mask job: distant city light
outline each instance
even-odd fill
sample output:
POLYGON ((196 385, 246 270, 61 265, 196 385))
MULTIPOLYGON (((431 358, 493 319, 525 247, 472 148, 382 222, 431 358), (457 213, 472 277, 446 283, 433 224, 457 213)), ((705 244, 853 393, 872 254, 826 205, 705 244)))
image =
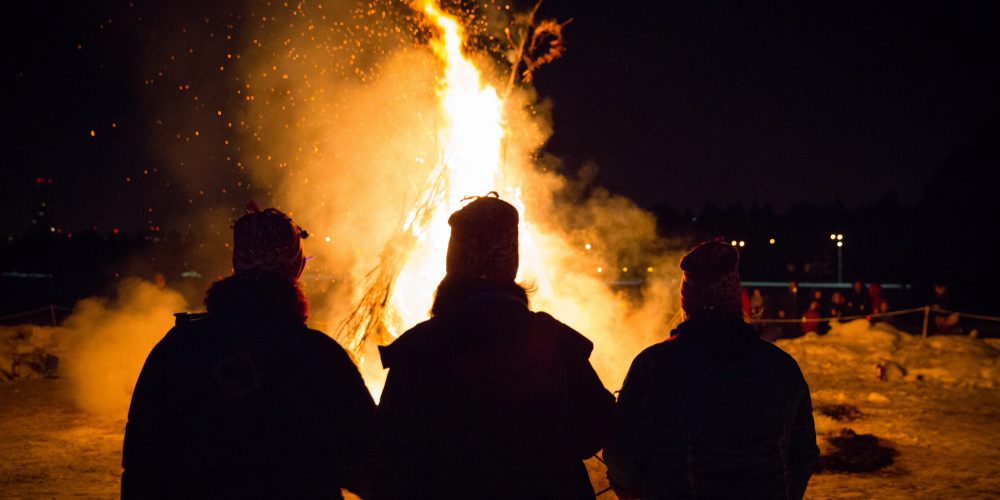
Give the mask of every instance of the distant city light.
POLYGON ((732 240, 731 243, 731 245, 735 247, 736 245, 737 247, 738 242, 736 240, 732 240))
POLYGON ((837 233, 836 238, 838 241, 842 241, 844 239, 844 235, 842 234, 838 234, 837 233))
POLYGON ((647 272, 650 273, 654 272, 654 268, 652 267, 647 267, 647 272))
POLYGON ((324 239, 324 241, 328 243, 332 241, 332 238, 330 236, 326 236, 324 239))
POLYGON ((592 247, 590 243, 586 243, 584 246, 586 250, 590 250, 592 247))
POLYGON ((741 240, 738 242, 738 246, 741 247, 745 247, 746 244, 745 241, 741 240))
POLYGON ((602 273, 603 272, 603 268, 602 267, 598 267, 597 270, 598 273, 602 273))
POLYGON ((830 239, 833 240, 837 239, 836 238, 836 234, 832 233, 830 235, 830 239))
POLYGON ((838 240, 837 245, 838 248, 843 247, 843 241, 839 241, 838 240))
POLYGON ((622 272, 626 273, 628 272, 628 268, 627 266, 622 268, 622 272))
POLYGON ((769 241, 769 244, 774 245, 776 243, 776 239, 775 238, 771 238, 769 241))

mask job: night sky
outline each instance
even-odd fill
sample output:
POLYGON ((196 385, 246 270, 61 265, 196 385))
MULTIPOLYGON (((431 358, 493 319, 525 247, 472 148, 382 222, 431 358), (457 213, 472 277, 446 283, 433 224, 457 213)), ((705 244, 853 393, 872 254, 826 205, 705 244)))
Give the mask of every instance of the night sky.
MULTIPOLYGON (((546 0, 540 15, 574 21, 565 28, 567 51, 563 58, 538 70, 534 80, 540 96, 554 102, 555 134, 545 150, 563 159, 568 173, 589 162, 598 165, 598 182, 647 206, 665 203, 681 209, 738 201, 769 203, 780 211, 801 200, 824 204, 839 200, 849 207, 875 203, 892 189, 904 203, 912 203, 946 157, 980 130, 1000 108, 997 16, 981 2, 928 4, 895 2, 778 2, 762 6, 757 2, 593 2, 546 0)), ((164 110, 151 108, 147 81, 164 58, 179 26, 197 23, 197 17, 211 14, 213 24, 248 1, 210 7, 195 1, 159 7, 150 2, 55 2, 41 6, 25 3, 12 6, 8 18, 14 29, 5 30, 4 98, 8 123, 6 165, 0 174, 5 202, 0 230, 12 235, 27 228, 36 176, 51 177, 55 222, 68 228, 120 225, 138 229, 150 221, 170 225, 172 207, 191 203, 205 187, 166 175, 160 136, 174 133, 151 126, 164 110)), ((229 50, 213 33, 212 46, 204 48, 206 61, 229 50)), ((212 151, 198 161, 220 160, 212 151)))

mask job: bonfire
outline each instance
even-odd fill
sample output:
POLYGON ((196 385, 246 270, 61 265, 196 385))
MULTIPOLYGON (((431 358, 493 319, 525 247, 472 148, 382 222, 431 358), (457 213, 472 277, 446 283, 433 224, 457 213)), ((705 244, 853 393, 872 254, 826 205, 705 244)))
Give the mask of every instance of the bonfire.
POLYGON ((562 52, 562 28, 565 24, 550 19, 534 23, 540 1, 522 22, 515 36, 510 28, 505 31, 517 48, 506 91, 502 94, 484 81, 479 70, 466 53, 466 34, 458 19, 444 12, 434 0, 424 0, 413 5, 436 27, 438 35, 431 40, 431 46, 442 67, 437 92, 443 121, 436 132, 438 147, 436 162, 420 191, 418 199, 392 239, 385 245, 378 264, 368 275, 364 293, 353 311, 337 330, 335 337, 357 357, 367 340, 374 339, 382 345, 399 335, 405 327, 422 319, 429 308, 425 294, 406 293, 412 291, 424 291, 428 283, 436 283, 443 277, 449 229, 447 219, 468 196, 495 193, 518 208, 521 213, 522 247, 529 243, 535 231, 521 197, 519 177, 510 173, 504 161, 506 131, 504 127, 504 96, 510 95, 523 62, 525 69, 520 75, 527 82, 538 67, 559 57, 562 52), (419 244, 427 251, 414 252, 419 244))

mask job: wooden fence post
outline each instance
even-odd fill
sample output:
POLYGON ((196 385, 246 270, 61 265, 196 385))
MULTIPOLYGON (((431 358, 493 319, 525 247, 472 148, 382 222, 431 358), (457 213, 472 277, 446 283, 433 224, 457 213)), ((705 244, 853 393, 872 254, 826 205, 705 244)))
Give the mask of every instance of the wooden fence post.
POLYGON ((922 330, 922 338, 926 338, 928 333, 928 327, 930 308, 929 304, 928 306, 924 306, 924 316, 922 330))

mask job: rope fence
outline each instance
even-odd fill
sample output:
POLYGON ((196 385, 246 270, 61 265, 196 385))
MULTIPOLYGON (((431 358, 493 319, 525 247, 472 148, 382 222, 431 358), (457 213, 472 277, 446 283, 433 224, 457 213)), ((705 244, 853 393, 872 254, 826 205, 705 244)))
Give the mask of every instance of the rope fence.
POLYGON ((71 308, 51 304, 46 306, 22 312, 12 314, 0 317, 0 322, 4 322, 13 319, 30 316, 47 311, 50 315, 50 319, 53 326, 56 326, 58 322, 56 316, 56 311, 65 312, 72 312, 71 308))
POLYGON ((755 318, 748 320, 752 324, 816 324, 834 321, 847 322, 859 319, 869 319, 893 317, 922 312, 924 316, 921 334, 922 338, 928 336, 929 319, 932 314, 937 315, 954 316, 958 318, 966 318, 987 321, 1000 322, 1000 317, 995 316, 966 313, 952 310, 937 308, 927 305, 927 306, 880 313, 834 317, 828 317, 810 318, 806 317, 796 318, 755 318))

